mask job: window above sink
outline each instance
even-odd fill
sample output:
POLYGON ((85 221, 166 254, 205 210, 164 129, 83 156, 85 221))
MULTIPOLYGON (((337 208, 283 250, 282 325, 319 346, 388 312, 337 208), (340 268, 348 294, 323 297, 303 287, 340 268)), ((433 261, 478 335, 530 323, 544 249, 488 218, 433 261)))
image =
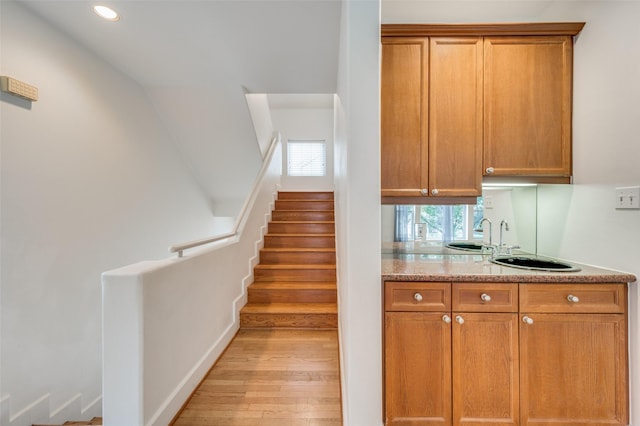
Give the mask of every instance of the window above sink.
POLYGON ((429 253, 440 252, 446 254, 478 254, 479 251, 470 249, 472 245, 489 241, 489 227, 487 223, 479 224, 482 218, 490 219, 492 232, 491 239, 493 244, 499 244, 502 227, 502 242, 508 246, 520 246, 520 251, 532 254, 537 254, 536 242, 537 238, 537 185, 526 185, 490 186, 483 186, 482 196, 478 197, 476 205, 382 205, 382 253, 400 252, 411 253, 429 253), (447 243, 455 243, 448 247, 447 243))

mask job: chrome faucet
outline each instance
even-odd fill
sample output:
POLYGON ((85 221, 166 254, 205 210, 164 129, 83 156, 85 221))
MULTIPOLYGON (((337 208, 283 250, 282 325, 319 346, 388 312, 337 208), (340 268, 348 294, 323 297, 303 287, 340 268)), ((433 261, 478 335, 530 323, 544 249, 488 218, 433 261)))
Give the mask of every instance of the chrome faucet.
POLYGON ((486 221, 489 225, 489 241, 488 245, 483 245, 483 249, 488 248, 491 252, 492 256, 495 252, 496 248, 492 243, 492 223, 490 219, 486 218, 483 217, 480 221, 478 226, 477 231, 483 231, 484 230, 483 225, 486 221))
POLYGON ((503 219, 500 223, 500 233, 499 250, 502 250, 504 246, 503 239, 503 227, 504 229, 504 230, 509 231, 509 227, 508 223, 504 220, 503 219))
POLYGON ((505 231, 510 231, 508 223, 503 219, 500 224, 500 241, 499 245, 497 249, 497 255, 511 255, 513 249, 518 249, 521 247, 518 245, 507 246, 503 241, 503 226, 505 231))

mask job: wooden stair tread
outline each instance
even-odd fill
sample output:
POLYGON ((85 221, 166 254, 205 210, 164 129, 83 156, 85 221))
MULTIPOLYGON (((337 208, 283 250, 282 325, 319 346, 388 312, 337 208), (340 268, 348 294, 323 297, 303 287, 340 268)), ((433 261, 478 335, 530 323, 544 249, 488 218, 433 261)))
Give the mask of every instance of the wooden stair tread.
POLYGON ((330 213, 334 213, 334 209, 319 209, 311 210, 291 209, 282 209, 280 210, 276 210, 280 213, 291 212, 301 212, 308 213, 313 212, 330 213))
POLYGON ((276 223, 285 223, 292 220, 323 220, 327 221, 334 220, 335 218, 334 210, 284 210, 273 210, 272 213, 271 222, 276 223))
POLYGON ((305 235, 311 234, 316 235, 335 234, 335 222, 329 221, 297 221, 271 221, 268 226, 268 234, 305 235))
POLYGON ((294 269, 298 270, 313 269, 311 270, 324 269, 328 270, 331 269, 336 269, 336 264, 259 264, 255 266, 255 269, 273 270, 280 269, 294 269))
POLYGON ((299 200, 300 199, 304 200, 308 199, 329 200, 334 200, 334 191, 278 191, 278 199, 284 199, 288 200, 293 199, 299 200))
POLYGON ((103 424, 102 419, 101 417, 96 417, 89 421, 68 421, 63 424, 65 425, 101 425, 103 424))
POLYGON ((333 192, 310 192, 280 191, 273 210, 268 230, 264 237, 264 247, 260 249, 260 263, 254 267, 254 281, 248 288, 248 302, 240 311, 240 328, 286 328, 337 329, 337 298, 334 196, 333 192))
POLYGON ((313 223, 325 223, 329 224, 331 223, 335 224, 337 222, 334 220, 287 220, 282 222, 293 223, 301 223, 307 225, 313 223))
POLYGON ((335 236, 335 232, 333 233, 313 233, 297 234, 275 233, 271 233, 265 234, 266 236, 275 237, 299 237, 303 238, 324 237, 331 237, 335 236))
POLYGON ((275 200, 275 206, 276 210, 335 210, 335 204, 334 200, 325 200, 303 199, 296 200, 290 199, 286 199, 284 200, 275 200))
POLYGON ((271 282, 255 282, 251 284, 250 288, 257 289, 283 290, 298 289, 336 289, 337 286, 336 282, 311 281, 295 282, 287 282, 273 281, 271 282))
POLYGON ((251 314, 255 313, 272 314, 337 314, 337 303, 270 303, 268 304, 247 304, 242 309, 242 313, 251 314))
POLYGON ((264 247, 261 251, 276 252, 286 253, 289 252, 309 252, 311 253, 316 252, 331 253, 335 252, 335 248, 325 247, 316 247, 318 248, 310 247, 301 247, 297 248, 293 247, 264 247))

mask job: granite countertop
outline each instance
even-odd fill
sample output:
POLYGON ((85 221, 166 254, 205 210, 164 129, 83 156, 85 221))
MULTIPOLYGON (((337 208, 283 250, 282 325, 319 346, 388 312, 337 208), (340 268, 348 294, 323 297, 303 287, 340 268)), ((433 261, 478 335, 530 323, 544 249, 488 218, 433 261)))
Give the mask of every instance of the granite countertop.
POLYGON ((382 280, 409 281, 436 281, 481 282, 580 283, 620 283, 635 282, 636 278, 633 274, 598 268, 573 262, 567 262, 582 269, 575 272, 556 272, 528 270, 499 265, 489 262, 489 255, 472 254, 456 255, 420 253, 382 253, 382 280))

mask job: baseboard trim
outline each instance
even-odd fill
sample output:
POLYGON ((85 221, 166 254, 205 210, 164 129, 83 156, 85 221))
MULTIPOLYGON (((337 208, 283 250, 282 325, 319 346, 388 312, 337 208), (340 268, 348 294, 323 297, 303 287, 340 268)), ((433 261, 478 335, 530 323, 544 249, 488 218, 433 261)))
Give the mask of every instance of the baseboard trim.
POLYGON ((239 329, 239 321, 235 321, 227 327, 224 332, 208 350, 205 354, 195 365, 177 386, 146 424, 146 426, 164 426, 170 424, 178 412, 181 411, 183 406, 205 376, 229 344, 239 329))

